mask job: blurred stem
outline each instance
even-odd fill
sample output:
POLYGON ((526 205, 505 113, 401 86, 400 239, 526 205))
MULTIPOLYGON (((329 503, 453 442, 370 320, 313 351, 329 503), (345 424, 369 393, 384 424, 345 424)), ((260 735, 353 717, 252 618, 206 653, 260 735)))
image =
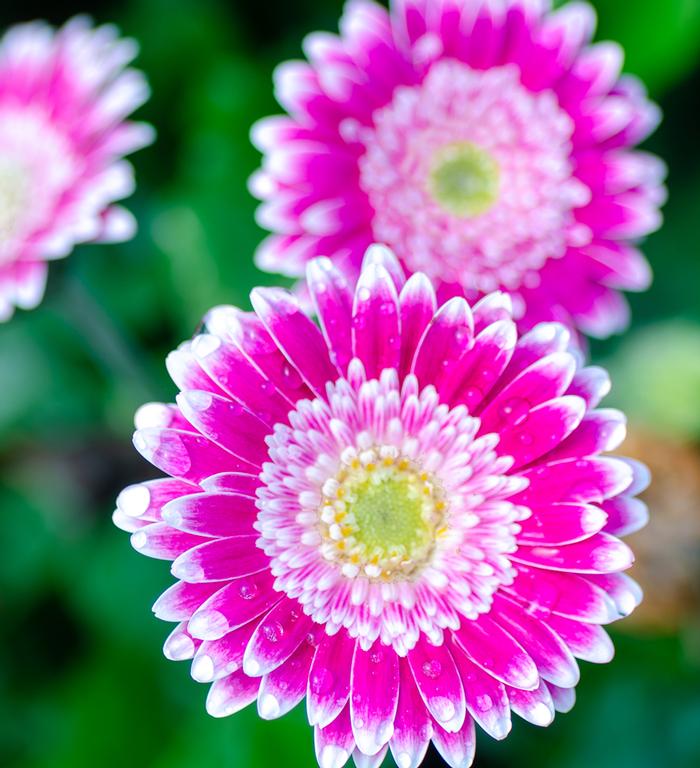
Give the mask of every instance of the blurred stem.
POLYGON ((121 385, 130 386, 135 400, 139 402, 154 400, 157 389, 150 377, 144 355, 139 353, 133 340, 129 338, 124 330, 117 325, 91 294, 82 281, 71 275, 66 275, 63 285, 64 315, 88 349, 93 359, 104 371, 113 376, 121 385))

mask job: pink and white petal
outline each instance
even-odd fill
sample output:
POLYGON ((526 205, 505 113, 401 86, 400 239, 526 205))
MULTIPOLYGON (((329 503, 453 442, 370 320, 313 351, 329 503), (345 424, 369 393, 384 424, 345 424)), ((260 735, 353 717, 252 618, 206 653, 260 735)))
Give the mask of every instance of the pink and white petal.
POLYGON ((164 656, 168 659, 174 661, 182 661, 191 659, 200 645, 202 641, 191 636, 187 631, 186 626, 186 622, 182 622, 175 627, 166 640, 163 647, 164 656))
POLYGON ((225 677, 215 681, 210 688, 206 703, 207 712, 214 717, 225 717, 236 713, 256 700, 260 684, 258 678, 250 678, 240 670, 225 677))
POLYGON ((228 451, 241 461, 247 463, 253 467, 259 467, 267 458, 265 438, 272 428, 237 402, 203 391, 188 390, 180 393, 177 397, 177 403, 182 413, 199 432, 223 449, 228 451))
POLYGON ((171 378, 180 390, 203 390, 213 392, 220 395, 226 394, 210 377, 201 367, 192 350, 192 342, 184 342, 175 350, 169 353, 166 359, 166 368, 171 378))
POLYGON ((577 684, 580 675, 578 667, 568 648, 554 632, 540 620, 529 614, 525 609, 506 598, 498 596, 494 601, 494 608, 498 616, 497 622, 523 646, 534 661, 537 666, 540 677, 545 680, 564 687, 570 687, 577 684))
POLYGON ((570 351, 571 341, 571 333, 565 326, 557 322, 541 322, 519 338, 510 363, 500 383, 501 386, 505 386, 518 376, 521 372, 544 357, 552 354, 570 351))
POLYGON ((376 755, 370 756, 364 754, 357 749, 353 750, 352 757, 356 768, 379 768, 383 763, 388 751, 388 745, 380 750, 376 755))
POLYGON ((314 324, 302 311, 295 297, 286 291, 274 288, 257 288, 251 294, 251 301, 256 312, 282 353, 295 368, 313 391, 319 396, 324 397, 326 383, 336 378, 335 368, 330 360, 327 346, 319 330, 314 324))
POLYGON ((189 533, 217 537, 255 535, 253 525, 257 516, 256 500, 251 496, 232 493, 201 493, 182 496, 169 502, 163 509, 163 520, 173 527, 189 533))
POLYGON ((330 723, 323 727, 317 725, 314 729, 315 752, 320 768, 342 768, 349 759, 355 747, 350 718, 350 707, 346 706, 338 716, 330 723))
POLYGON ((617 536, 627 536, 640 530, 646 525, 649 519, 649 512, 646 504, 638 498, 622 496, 604 501, 601 506, 607 515, 608 519, 604 529, 608 533, 617 536))
POLYGON ((610 392, 611 386, 610 376, 606 370, 597 366, 588 366, 577 371, 572 383, 568 390, 568 394, 579 396, 585 401, 588 409, 592 409, 598 406, 601 400, 610 392))
POLYGON ((243 667, 246 673, 252 676, 261 676, 267 674, 286 662, 311 632, 313 625, 312 620, 304 614, 299 604, 295 600, 283 599, 276 604, 259 624, 252 636, 245 653, 243 667))
POLYGON ((417 687, 428 711, 434 720, 444 729, 453 733, 459 731, 463 726, 466 714, 466 708, 464 690, 454 659, 446 644, 434 646, 422 640, 408 653, 407 658, 417 687))
POLYGON ((152 464, 162 471, 174 477, 196 483, 213 474, 227 471, 232 472, 249 469, 256 469, 248 462, 244 462, 214 444, 203 436, 178 430, 153 428, 137 430, 133 439, 134 445, 138 452, 152 464))
POLYGON ((618 610, 622 616, 628 616, 640 604, 643 596, 642 589, 631 577, 624 573, 610 573, 608 574, 589 574, 585 577, 606 592, 614 602, 618 610))
POLYGON ((635 496, 644 492, 649 486, 651 482, 651 474, 649 468, 641 462, 627 457, 616 457, 618 461, 622 462, 628 466, 632 473, 632 482, 625 492, 625 495, 635 496))
POLYGON ((399 374, 403 377, 410 371, 418 345, 428 325, 434 316, 437 306, 435 292, 431 282, 423 273, 414 273, 406 282, 399 296, 400 311, 401 343, 399 374))
POLYGON ((506 427, 501 431, 497 452, 502 455, 512 456, 514 460, 513 469, 517 469, 538 459, 558 445, 576 429, 585 415, 585 402, 577 397, 568 395, 545 402, 529 411, 517 424, 506 427))
POLYGON ((608 663, 614 657, 614 647, 609 637, 604 629, 597 625, 580 622, 558 616, 551 616, 547 621, 550 628, 564 641, 575 657, 593 663, 608 663))
POLYGON ((576 693, 575 688, 562 688, 547 682, 546 684, 556 711, 562 713, 567 713, 573 709, 576 701, 576 693))
POLYGON ((555 571, 562 571, 585 574, 612 573, 625 570, 631 566, 634 561, 634 555, 627 545, 615 537, 601 532, 593 535, 586 540, 556 547, 522 547, 510 557, 515 562, 555 571))
POLYGON ((606 499, 616 496, 630 488, 632 481, 632 468, 623 461, 613 457, 594 457, 583 459, 568 459, 535 466, 520 473, 529 483, 527 488, 511 497, 512 503, 534 506, 551 503, 566 502, 600 503, 606 499))
POLYGON ((512 299, 509 294, 501 291, 497 291, 486 295, 477 301, 472 308, 474 323, 475 334, 479 334, 488 326, 496 322, 512 319, 513 311, 512 299))
POLYGON ((307 696, 307 711, 309 723, 313 725, 326 726, 336 718, 345 706, 350 696, 352 661, 357 641, 342 630, 335 635, 323 637, 318 645, 309 676, 307 696))
POLYGON ((400 340, 398 296, 392 277, 381 263, 372 263, 363 269, 357 284, 354 298, 352 324, 352 343, 354 356, 362 361, 368 378, 377 378, 385 368, 395 369, 399 364, 400 340))
POLYGON ((506 737, 511 729, 511 719, 509 702, 504 685, 471 662, 464 653, 456 651, 454 655, 464 687, 467 709, 472 718, 493 738, 500 740, 506 737))
POLYGON ((428 748, 432 732, 432 722, 417 687, 408 663, 405 659, 400 659, 399 664, 400 683, 399 688, 399 696, 396 715, 394 722, 394 732, 389 744, 394 760, 399 768, 418 768, 422 762, 428 748))
POLYGON ((126 516, 143 521, 156 522, 162 520, 162 510, 169 502, 182 496, 195 493, 199 490, 198 486, 171 478, 163 478, 127 486, 119 495, 116 502, 117 508, 126 516))
POLYGON ((131 543, 134 548, 143 555, 157 559, 174 560, 187 551, 210 540, 204 537, 193 535, 179 531, 171 527, 166 523, 160 522, 144 526, 132 534, 131 543))
POLYGON ((478 413, 480 404, 500 379, 510 362, 516 346, 517 332, 515 325, 512 320, 502 320, 489 325, 475 338, 473 346, 464 358, 463 375, 463 382, 460 388, 455 392, 451 405, 465 404, 470 413, 478 413))
POLYGON ((325 340, 330 352, 331 360, 342 375, 346 372, 348 363, 352 357, 352 313, 353 295, 349 285, 342 273, 334 266, 330 259, 323 257, 309 262, 306 273, 307 283, 315 311, 318 316, 325 340))
POLYGON ((262 572, 234 580, 212 595, 192 616, 187 629, 193 636, 206 640, 214 640, 222 637, 230 631, 251 621, 269 610, 281 599, 281 595, 273 590, 273 578, 267 570, 262 572))
POLYGON ((257 534, 247 536, 236 536, 211 540, 193 547, 180 555, 172 564, 171 572, 177 578, 193 583, 205 581, 218 581, 237 578, 258 572, 269 567, 269 558, 256 546, 257 534))
POLYGON ((546 619, 551 613, 590 623, 608 623, 620 617, 613 602, 604 591, 583 577, 573 574, 544 571, 540 569, 519 566, 518 575, 512 587, 504 588, 504 593, 516 601, 532 616, 539 619, 546 619))
POLYGON ((554 546, 573 543, 587 538, 603 529, 607 520, 607 514, 600 508, 590 504, 555 503, 531 507, 531 516, 519 523, 521 530, 517 537, 520 546, 554 546))
POLYGON ((259 475, 239 472, 226 472, 208 477, 200 482, 201 489, 210 494, 229 493, 239 496, 248 496, 254 499, 257 489, 261 484, 259 475))
POLYGON ((226 676, 241 669, 243 664, 243 656, 248 643, 258 623, 256 619, 229 632, 219 639, 202 641, 200 646, 193 660, 191 671, 192 678, 198 682, 207 683, 226 676))
POLYGON ((473 343, 473 318, 469 306, 463 297, 454 297, 440 307, 425 332, 418 345, 412 366, 412 371, 417 377, 422 387, 433 383, 439 387, 441 374, 449 370, 451 365, 469 351, 473 343))
POLYGON ((528 691, 512 688, 507 689, 511 707, 516 714, 531 724, 543 727, 550 725, 554 719, 555 715, 554 704, 546 682, 542 680, 538 688, 532 691, 528 691))
POLYGON ((489 617, 482 615, 478 619, 462 623, 460 629, 453 632, 454 640, 472 662, 495 679, 510 686, 531 690, 537 686, 539 678, 536 664, 520 644, 499 624, 489 617))
POLYGON ((187 621, 203 603, 227 583, 202 583, 194 584, 178 581, 162 593, 153 606, 152 610, 157 618, 164 621, 177 622, 187 621))
POLYGON ((474 722, 468 715, 460 731, 454 733, 446 731, 438 724, 434 723, 432 740, 439 753, 451 768, 470 768, 474 760, 476 745, 476 738, 474 722))
POLYGON ((574 457, 583 457, 613 451, 621 445, 626 436, 626 417, 622 412, 615 409, 599 409, 587 413, 573 433, 548 454, 547 460, 550 461, 574 457))
POLYGON ((263 677, 260 687, 258 698, 258 713, 264 719, 276 719, 286 714, 302 701, 306 692, 309 669, 314 655, 314 648, 304 641, 290 658, 283 664, 263 677))
POLYGON ((357 746, 365 755, 374 755, 387 744, 393 733, 399 693, 399 671, 398 658, 393 647, 384 646, 380 641, 376 641, 369 651, 365 651, 356 645, 352 663, 350 709, 352 729, 357 746))

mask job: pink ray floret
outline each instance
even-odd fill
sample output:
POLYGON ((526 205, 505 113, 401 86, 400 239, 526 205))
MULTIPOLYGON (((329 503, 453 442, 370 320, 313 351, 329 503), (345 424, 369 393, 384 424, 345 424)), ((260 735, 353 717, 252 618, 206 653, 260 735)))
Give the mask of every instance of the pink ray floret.
POLYGON ((660 116, 637 79, 620 73, 624 54, 615 43, 591 43, 596 20, 591 6, 575 1, 553 12, 546 0, 395 0, 390 13, 368 0, 350 0, 340 21, 340 34, 313 33, 303 41, 307 62, 285 62, 275 74, 277 99, 289 115, 262 119, 252 130, 253 141, 264 154, 262 168, 251 178, 251 190, 261 201, 257 221, 272 233, 256 253, 259 267, 301 278, 308 260, 327 255, 354 280, 368 244, 381 241, 393 249, 408 272, 424 271, 438 288, 438 296, 464 295, 472 302, 495 290, 509 291, 521 331, 541 321, 558 321, 595 337, 625 329, 629 309, 619 290, 645 290, 652 278, 638 242, 659 226, 665 167, 656 157, 633 148, 655 128, 660 116))
POLYGON ((614 650, 602 626, 631 612, 642 595, 624 572, 634 557, 619 537, 644 525, 647 509, 635 497, 648 480, 642 465, 609 455, 625 437, 625 418, 619 411, 598 407, 610 384, 602 368, 583 367, 565 326, 546 322, 519 336, 507 294, 493 292, 472 306, 461 296, 439 305, 432 284, 422 272, 406 280, 399 262, 385 246, 371 246, 355 284, 325 257, 309 262, 307 278, 318 326, 288 291, 266 287, 252 292, 253 313, 220 306, 207 314, 204 331, 169 355, 167 368, 180 391, 176 405, 149 404, 137 413, 136 449, 170 477, 127 487, 119 497, 114 519, 142 554, 171 561, 176 582, 154 604, 157 617, 178 623, 164 645, 168 658, 190 660, 194 679, 211 685, 206 707, 213 716, 230 715, 256 700, 262 718, 278 718, 305 698, 321 768, 339 768, 352 757, 358 766, 378 766, 389 748, 400 768, 419 766, 431 740, 451 766, 469 766, 475 751, 475 723, 499 740, 510 732, 512 712, 540 726, 572 707, 579 674, 577 660, 608 662, 614 650))
POLYGON ((133 170, 123 156, 151 143, 154 131, 146 124, 125 121, 126 117, 146 100, 149 90, 141 73, 126 67, 138 50, 132 40, 119 39, 117 30, 109 25, 93 28, 88 20, 80 16, 56 31, 39 21, 12 27, 0 40, 0 321, 8 319, 17 307, 34 308, 43 297, 49 261, 69 255, 76 244, 93 241, 114 242, 130 239, 136 229, 132 214, 114 203, 133 193, 133 170))

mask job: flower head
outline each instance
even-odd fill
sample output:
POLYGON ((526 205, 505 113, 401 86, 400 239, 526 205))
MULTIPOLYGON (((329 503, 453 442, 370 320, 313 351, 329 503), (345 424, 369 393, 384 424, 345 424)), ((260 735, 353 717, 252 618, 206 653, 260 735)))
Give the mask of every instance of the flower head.
POLYGON ((134 41, 119 39, 117 30, 110 26, 93 28, 85 18, 75 18, 57 31, 38 21, 13 27, 0 39, 0 321, 10 318, 16 306, 33 309, 43 296, 47 272, 47 261, 68 256, 76 244, 91 241, 119 241, 131 238, 135 225, 130 213, 112 204, 133 192, 133 171, 123 156, 150 143, 154 135, 149 125, 124 121, 126 117, 146 100, 149 90, 141 73, 124 68, 137 53, 134 41))
POLYGON ((215 717, 230 714, 257 699, 260 716, 274 719, 305 699, 321 767, 335 768, 353 756, 358 766, 379 765, 389 747, 401 768, 419 765, 431 738, 451 766, 467 766, 474 752, 474 722, 497 739, 509 733, 512 711, 541 726, 572 706, 579 673, 576 658, 605 663, 613 649, 601 625, 630 613, 640 598, 637 586, 621 572, 633 562, 630 550, 616 537, 645 523, 645 506, 633 497, 646 482, 641 464, 599 454, 616 449, 626 433, 623 415, 597 406, 610 384, 603 369, 580 366, 577 354, 568 350, 569 332, 559 324, 541 324, 519 338, 506 294, 492 293, 472 307, 460 296, 438 307, 432 283, 420 272, 406 281, 398 262, 384 246, 369 248, 357 284, 352 286, 327 258, 310 261, 307 277, 320 328, 302 311, 294 296, 278 288, 255 289, 252 314, 222 306, 208 313, 205 331, 170 355, 167 366, 180 391, 176 405, 150 404, 137 412, 136 448, 170 477, 129 487, 119 496, 114 522, 131 533, 134 547, 146 555, 171 560, 176 583, 156 601, 155 615, 179 623, 164 645, 168 658, 191 659, 194 679, 212 683, 206 706, 215 717))
POLYGON ((260 267, 300 278, 308 259, 327 255, 354 278, 368 244, 381 241, 391 247, 409 272, 423 271, 437 284, 439 297, 464 294, 471 301, 498 289, 510 292, 521 331, 541 321, 557 320, 596 337, 620 330, 627 324, 628 307, 617 289, 642 290, 648 286, 651 272, 634 243, 659 226, 665 168, 656 157, 630 149, 654 129, 660 116, 637 79, 620 75, 623 53, 614 43, 589 44, 596 24, 592 7, 579 1, 550 13, 548 0, 395 0, 391 14, 368 0, 349 0, 340 23, 340 36, 315 32, 303 44, 309 62, 286 62, 276 72, 276 96, 290 116, 264 119, 253 130, 253 140, 265 155, 262 168, 251 180, 251 191, 264 202, 257 211, 260 225, 273 231, 256 256, 260 267))

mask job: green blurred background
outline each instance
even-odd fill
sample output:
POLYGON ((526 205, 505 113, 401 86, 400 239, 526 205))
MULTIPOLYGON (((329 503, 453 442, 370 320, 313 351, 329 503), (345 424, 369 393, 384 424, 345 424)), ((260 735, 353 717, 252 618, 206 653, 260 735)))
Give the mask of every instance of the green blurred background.
MULTIPOLYGON (((252 121, 274 111, 270 73, 280 59, 299 56, 302 36, 313 29, 336 29, 342 0, 235 0, 116 0, 83 6, 69 0, 45 2, 5 0, 0 8, 1 27, 36 17, 60 23, 75 13, 88 10, 99 22, 113 21, 142 44, 138 65, 149 76, 154 96, 139 115, 158 127, 158 143, 134 157, 140 187, 129 205, 141 223, 138 238, 124 246, 81 246, 70 259, 52 266, 47 297, 41 308, 0 327, 0 765, 16 768, 74 768, 129 765, 165 768, 314 765, 311 731, 305 725, 303 706, 279 722, 261 722, 252 708, 228 720, 213 720, 203 711, 206 688, 189 679, 187 665, 165 661, 160 649, 170 627, 153 619, 149 606, 170 581, 167 564, 138 556, 110 520, 115 496, 123 485, 154 475, 130 446, 133 411, 145 400, 170 400, 175 393, 162 364, 167 351, 192 334, 206 308, 218 303, 246 303, 251 286, 275 281, 254 271, 250 257, 262 234, 253 221, 254 202, 246 191, 246 180, 259 161, 247 138, 252 121)), ((665 111, 665 123, 648 144, 669 162, 671 195, 664 228, 645 247, 657 277, 651 291, 632 298, 634 323, 628 335, 593 347, 594 358, 609 365, 617 380, 611 403, 628 409, 633 426, 629 449, 656 469, 650 532, 637 538, 638 576, 650 597, 646 609, 614 631, 619 655, 608 667, 584 666, 576 709, 543 731, 518 721, 506 743, 480 738, 476 764, 480 768, 699 767, 700 763, 700 292, 700 150, 697 115, 700 110, 700 0, 597 0, 600 37, 621 40, 627 49, 627 69, 642 76, 665 111)), ((425 765, 441 765, 433 753, 425 765)))

